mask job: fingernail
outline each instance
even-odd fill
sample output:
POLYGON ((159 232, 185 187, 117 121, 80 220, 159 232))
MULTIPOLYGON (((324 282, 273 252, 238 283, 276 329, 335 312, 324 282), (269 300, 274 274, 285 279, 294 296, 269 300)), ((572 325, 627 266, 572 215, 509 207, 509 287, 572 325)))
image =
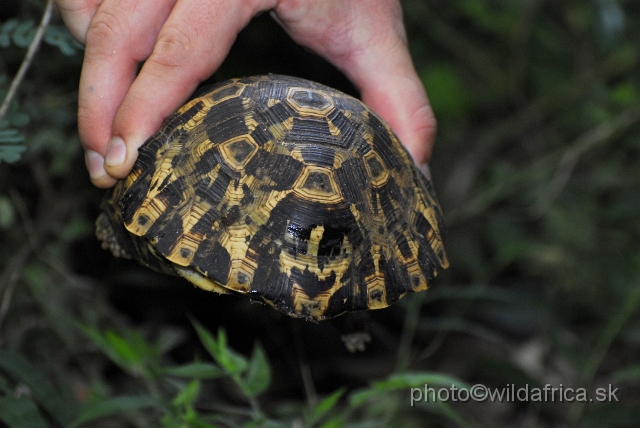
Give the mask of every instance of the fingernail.
POLYGON ((90 150, 85 150, 85 161, 89 174, 92 179, 96 179, 102 177, 107 174, 104 168, 104 158, 98 153, 94 151, 90 150))
POLYGON ((430 180, 432 180, 431 175, 430 168, 428 163, 423 163, 420 167, 421 172, 430 180))
POLYGON ((126 156, 126 146, 122 138, 118 137, 113 137, 110 142, 107 151, 105 159, 105 165, 109 167, 116 167, 124 163, 126 156))

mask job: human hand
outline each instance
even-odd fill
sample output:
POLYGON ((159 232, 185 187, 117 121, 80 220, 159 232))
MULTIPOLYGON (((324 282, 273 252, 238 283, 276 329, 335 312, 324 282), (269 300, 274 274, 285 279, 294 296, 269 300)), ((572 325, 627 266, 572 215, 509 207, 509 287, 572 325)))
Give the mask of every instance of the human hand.
POLYGON ((165 119, 184 103, 197 86, 217 69, 228 53, 238 33, 256 14, 268 10, 296 42, 316 52, 341 70, 359 90, 363 101, 389 123, 419 166, 429 160, 435 134, 436 123, 425 92, 409 56, 400 5, 397 0, 189 0, 56 0, 58 10, 74 37, 86 46, 79 91, 78 127, 91 180, 98 187, 109 187, 129 172, 137 156, 137 149, 158 130, 165 119), (142 61, 146 61, 137 76, 137 67, 142 61))

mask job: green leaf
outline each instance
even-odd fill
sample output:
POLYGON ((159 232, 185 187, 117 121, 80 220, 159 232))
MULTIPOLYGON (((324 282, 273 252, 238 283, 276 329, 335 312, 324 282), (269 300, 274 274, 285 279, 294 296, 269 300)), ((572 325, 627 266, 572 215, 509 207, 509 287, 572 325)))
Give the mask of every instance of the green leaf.
MULTIPOLYGON (((200 416, 195 412, 191 411, 186 415, 179 415, 167 413, 162 417, 161 426, 164 428, 218 428, 218 426, 200 420, 200 416)), ((224 426, 236 427, 238 425, 232 424, 225 424, 224 426)))
POLYGON ((73 56, 82 46, 76 42, 74 38, 64 26, 49 26, 46 30, 43 39, 48 44, 57 47, 65 56, 73 56))
POLYGON ((350 394, 348 399, 349 403, 349 407, 352 409, 356 408, 360 406, 374 396, 380 394, 380 391, 370 388, 365 388, 354 391, 350 394))
POLYGON ((341 428, 345 426, 342 416, 337 416, 335 417, 330 419, 320 425, 320 428, 341 428))
POLYGON ((15 210, 12 203, 8 198, 4 196, 0 196, 0 229, 7 229, 11 227, 14 223, 15 219, 15 210))
POLYGON ((106 331, 105 336, 106 342, 110 349, 116 353, 125 361, 129 363, 137 363, 141 362, 144 356, 137 352, 133 345, 126 340, 124 338, 113 331, 106 331))
POLYGON ((163 373, 173 376, 190 378, 201 379, 214 379, 225 375, 225 373, 217 366, 211 363, 203 362, 194 362, 185 365, 163 369, 163 373))
POLYGON ((325 398, 313 408, 306 419, 307 419, 306 425, 311 426, 315 424, 334 408, 338 401, 343 395, 345 391, 343 388, 336 391, 332 394, 325 398))
POLYGON ((185 335, 184 330, 170 328, 166 328, 161 331, 155 343, 155 347, 157 348, 159 354, 164 354, 172 350, 185 341, 185 335))
POLYGON ((373 388, 377 390, 395 390, 416 387, 424 387, 425 384, 430 385, 450 386, 454 385, 460 388, 469 388, 471 386, 451 376, 437 373, 425 372, 408 372, 406 373, 392 375, 385 380, 376 382, 374 383, 373 388))
POLYGON ((15 397, 11 395, 0 398, 0 421, 4 422, 9 428, 47 428, 47 425, 40 414, 36 405, 27 396, 15 397))
POLYGON ((219 329, 217 341, 201 324, 193 320, 192 322, 202 343, 210 354, 216 361, 228 374, 233 375, 240 374, 247 370, 248 364, 246 358, 235 352, 227 347, 226 334, 223 329, 219 329))
POLYGON ((0 28, 0 47, 5 48, 9 47, 11 43, 11 35, 19 23, 16 17, 5 22, 0 28))
POLYGON ((360 390, 350 394, 349 401, 350 408, 355 408, 360 406, 371 398, 384 392, 388 392, 400 390, 407 391, 411 388, 423 388, 427 385, 432 386, 440 386, 449 387, 454 385, 459 389, 469 389, 470 385, 451 376, 437 373, 425 372, 409 372, 405 373, 392 375, 384 380, 375 382, 371 387, 360 390))
POLYGON ((612 100, 621 105, 627 106, 631 106, 638 103, 640 95, 636 86, 633 81, 626 81, 617 85, 611 92, 611 96, 612 100))
POLYGON ((70 426, 70 428, 76 427, 90 421, 132 410, 143 408, 154 407, 163 410, 163 407, 155 400, 151 397, 146 395, 140 396, 122 396, 111 399, 98 401, 87 405, 82 411, 76 420, 70 426))
POLYGON ((251 396, 255 396, 265 391, 269 386, 271 378, 271 369, 264 351, 260 345, 256 344, 253 350, 244 384, 245 393, 251 396))
POLYGON ((91 327, 79 325, 80 327, 93 341, 100 349, 104 351, 111 360, 123 369, 135 375, 141 374, 143 362, 150 357, 153 353, 149 346, 140 335, 133 331, 128 332, 128 337, 124 337, 113 331, 108 331, 104 334, 91 327))
POLYGON ((200 384, 199 380, 193 380, 187 384, 187 385, 172 401, 173 405, 178 406, 190 406, 196 399, 200 389, 200 384))
POLYGON ((26 385, 29 389, 34 400, 41 406, 55 419, 62 425, 68 423, 75 415, 77 410, 75 402, 68 401, 64 400, 59 392, 52 388, 48 380, 27 360, 20 354, 5 350, 0 350, 0 367, 15 381, 26 385))
POLYGON ((12 33, 14 29, 18 26, 19 22, 20 21, 16 18, 12 18, 3 23, 0 27, 0 34, 8 34, 12 33))
POLYGON ((19 47, 25 48, 29 46, 34 37, 36 30, 34 27, 34 21, 30 20, 28 21, 24 21, 18 24, 14 30, 12 35, 12 39, 15 45, 19 47))
POLYGON ((16 162, 20 160, 22 156, 21 156, 26 150, 26 146, 8 146, 0 145, 0 162, 12 163, 16 162))
POLYGON ((6 129, 0 131, 0 144, 12 144, 21 143, 25 141, 24 136, 18 131, 14 129, 6 129))
MULTIPOLYGON (((21 159, 21 155, 26 151, 26 146, 23 144, 25 140, 24 136, 18 131, 14 129, 0 129, 0 163, 3 161, 9 163, 16 162, 21 159)), ((8 125, 9 122, 3 121, 2 125, 8 125)), ((0 126, 0 128, 4 128, 4 126, 0 126)))

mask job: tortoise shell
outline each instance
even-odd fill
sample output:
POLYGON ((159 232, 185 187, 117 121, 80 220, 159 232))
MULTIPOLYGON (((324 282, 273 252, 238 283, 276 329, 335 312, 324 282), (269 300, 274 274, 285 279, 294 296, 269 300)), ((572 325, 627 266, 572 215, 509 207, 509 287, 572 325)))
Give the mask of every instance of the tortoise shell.
POLYGON ((204 90, 167 119, 160 131, 143 144, 132 172, 107 193, 97 225, 97 235, 116 256, 133 258, 158 271, 181 275, 200 288, 221 293, 239 293, 268 303, 288 315, 315 321, 334 317, 348 311, 385 308, 409 292, 425 291, 439 271, 449 266, 443 245, 444 223, 431 183, 419 170, 388 125, 357 99, 320 84, 293 77, 270 75, 229 80, 204 90))

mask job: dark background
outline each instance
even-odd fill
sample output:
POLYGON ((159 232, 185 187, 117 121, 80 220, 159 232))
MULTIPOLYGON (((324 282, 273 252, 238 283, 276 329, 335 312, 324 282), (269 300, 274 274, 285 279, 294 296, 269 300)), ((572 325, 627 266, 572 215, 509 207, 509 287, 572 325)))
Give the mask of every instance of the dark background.
MULTIPOLYGON (((448 226, 447 249, 451 266, 427 292, 409 296, 391 308, 371 313, 373 339, 364 353, 347 353, 333 326, 288 319, 270 308, 239 298, 206 293, 179 279, 160 275, 104 252, 92 234, 103 191, 90 186, 76 131, 77 86, 83 54, 56 17, 6 118, 0 121, 0 147, 19 147, 20 159, 0 158, 0 420, 10 426, 42 426, 28 423, 15 425, 2 409, 20 409, 51 426, 65 426, 85 409, 121 396, 149 396, 168 404, 185 385, 157 369, 210 359, 195 332, 189 316, 213 332, 225 328, 230 348, 248 357, 257 341, 262 344, 271 366, 271 386, 256 398, 267 419, 256 418, 254 405, 228 377, 202 381, 189 416, 175 405, 118 407, 110 416, 96 418, 84 426, 182 426, 205 422, 219 426, 358 426, 607 427, 640 426, 640 253, 637 248, 640 232, 640 3, 633 0, 458 0, 405 0, 403 4, 411 52, 438 119, 438 137, 431 165, 433 180, 448 226), (468 385, 585 388, 593 399, 597 388, 618 388, 618 402, 485 402, 422 404, 410 407, 410 389, 438 379, 446 375, 468 385), (116 345, 101 345, 88 331, 114 333, 129 343, 145 342, 155 351, 134 364, 123 363, 116 345), (342 388, 344 392, 335 406, 314 421, 310 414, 316 402, 342 388), (52 414, 52 392, 70 410, 67 416, 52 414), (369 391, 369 398, 359 403, 356 395, 369 391), (24 373, 37 373, 39 382, 24 373)), ((332 66, 294 43, 266 13, 251 21, 212 81, 253 74, 278 73, 308 78, 358 96, 348 81, 332 66)), ((5 93, 22 60, 44 8, 43 2, 8 0, 0 7, 0 99, 5 93)))

